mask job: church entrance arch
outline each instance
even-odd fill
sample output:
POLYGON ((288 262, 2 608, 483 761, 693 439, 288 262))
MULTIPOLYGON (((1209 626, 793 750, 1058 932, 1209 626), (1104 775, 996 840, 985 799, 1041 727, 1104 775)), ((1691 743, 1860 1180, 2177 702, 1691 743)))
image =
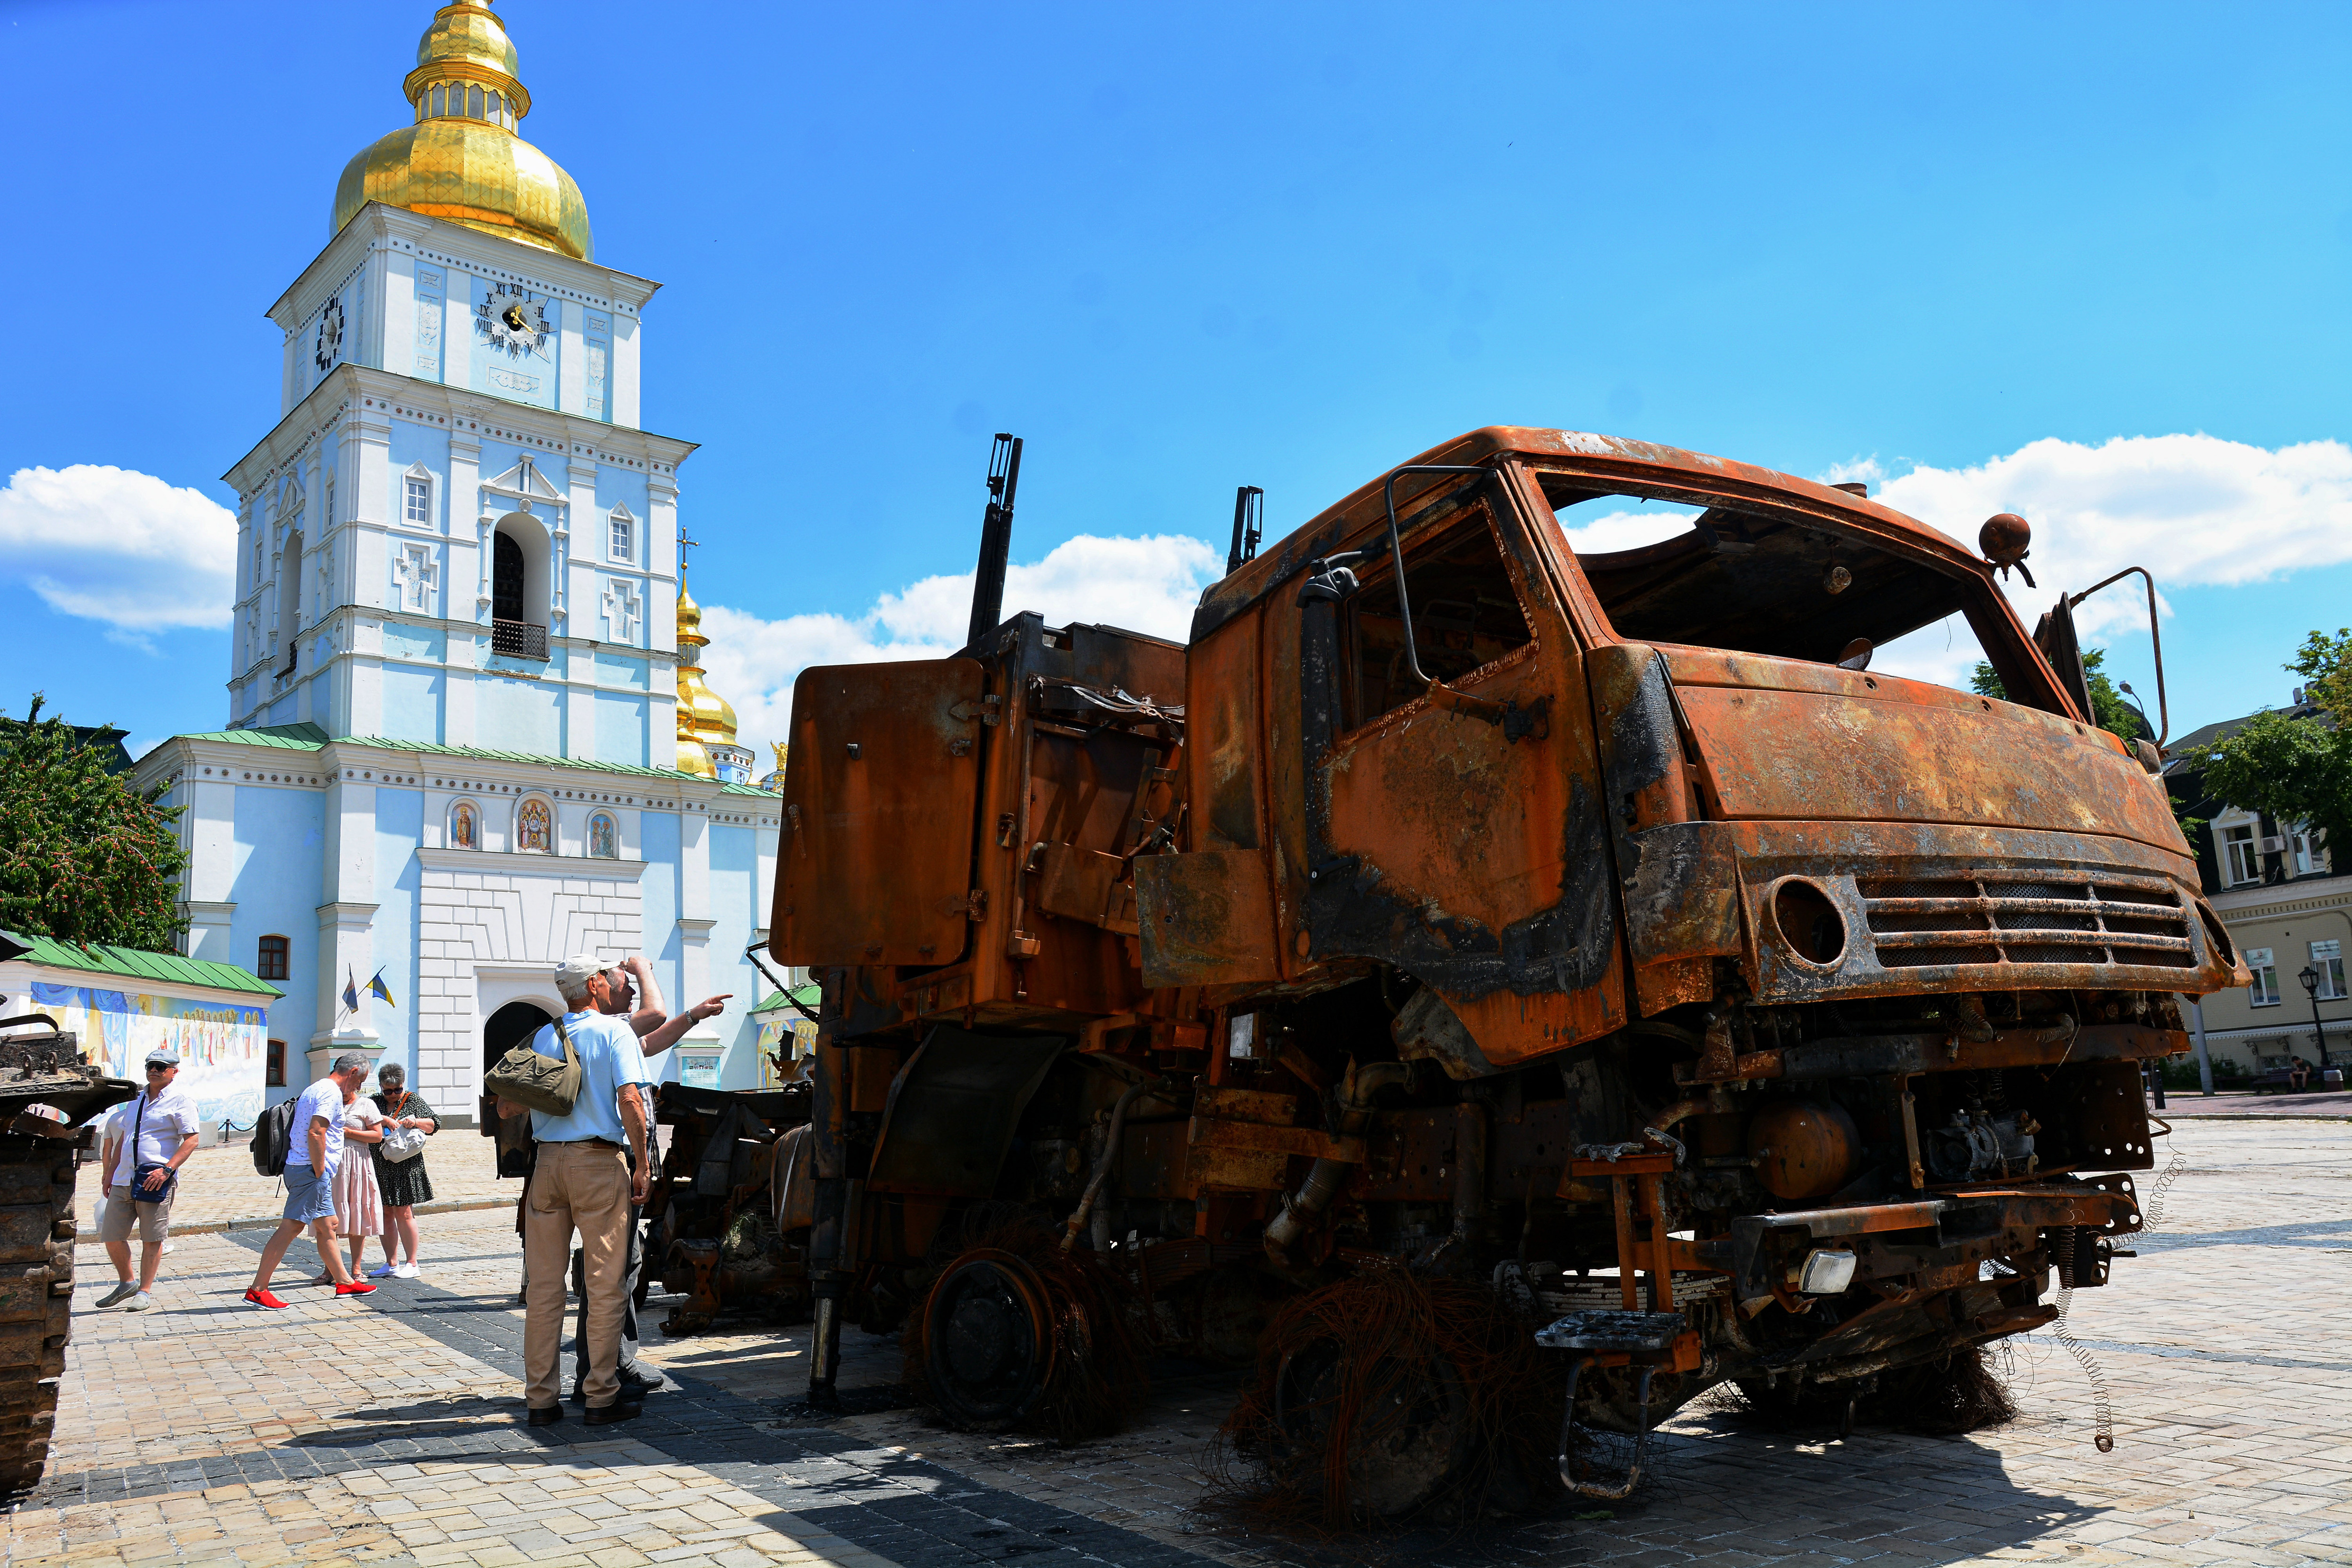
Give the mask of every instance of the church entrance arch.
POLYGON ((536 1002, 520 1001, 507 1004, 491 1015, 483 1026, 483 1069, 485 1073, 515 1047, 525 1043, 531 1036, 552 1021, 554 1016, 536 1002))
MULTIPOLYGON (((483 1070, 485 1075, 510 1050, 527 1042, 555 1016, 534 1001, 508 1002, 490 1015, 482 1026, 483 1070)), ((524 1118, 519 1118, 500 1129, 497 1136, 498 1173, 502 1178, 528 1174, 529 1157, 524 1118)), ((495 1124, 495 1109, 486 1094, 481 1101, 481 1121, 485 1128, 495 1124)))

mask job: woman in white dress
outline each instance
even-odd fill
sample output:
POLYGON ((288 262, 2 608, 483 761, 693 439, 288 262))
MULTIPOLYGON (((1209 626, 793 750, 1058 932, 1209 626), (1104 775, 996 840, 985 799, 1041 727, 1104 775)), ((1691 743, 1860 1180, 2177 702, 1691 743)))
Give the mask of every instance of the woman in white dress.
POLYGON ((362 1279, 362 1261, 367 1239, 383 1232, 383 1210, 371 1147, 383 1140, 384 1117, 371 1098, 360 1096, 355 1089, 346 1092, 343 1131, 346 1146, 332 1182, 332 1194, 339 1229, 349 1244, 352 1278, 362 1279))

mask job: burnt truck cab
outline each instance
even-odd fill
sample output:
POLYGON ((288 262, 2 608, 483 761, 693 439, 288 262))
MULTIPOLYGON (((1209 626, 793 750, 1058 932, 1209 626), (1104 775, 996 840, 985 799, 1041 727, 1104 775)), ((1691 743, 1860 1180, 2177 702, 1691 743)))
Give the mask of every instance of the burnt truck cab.
POLYGON ((1936 531, 1855 493, 1699 454, 1589 434, 1496 426, 1459 437, 1364 487, 1204 592, 1186 645, 1020 615, 947 661, 810 669, 796 689, 772 952, 825 973, 806 1204, 818 1306, 881 1286, 908 1303, 961 1277, 939 1254, 960 1205, 1025 1203, 1142 1281, 1157 1332, 1231 1332, 1234 1313, 1159 1300, 1237 1273, 1284 1289, 1381 1258, 1507 1281, 1556 1322, 1545 1341, 1575 1353, 1589 1416, 1628 1426, 1714 1383, 1854 1385, 2049 1320, 2048 1285, 2095 1286, 2138 1215, 2128 1173, 2152 1165, 2140 1064, 2188 1048, 2174 1000, 2231 984, 2240 963, 2208 904, 2147 746, 2095 725, 2063 614, 2029 637, 1982 559, 1936 531), (1870 671, 1872 649, 1955 616, 1966 618, 2007 700, 1870 671), (1663 542, 1580 554, 1569 530, 1662 506, 1688 522, 1663 542))

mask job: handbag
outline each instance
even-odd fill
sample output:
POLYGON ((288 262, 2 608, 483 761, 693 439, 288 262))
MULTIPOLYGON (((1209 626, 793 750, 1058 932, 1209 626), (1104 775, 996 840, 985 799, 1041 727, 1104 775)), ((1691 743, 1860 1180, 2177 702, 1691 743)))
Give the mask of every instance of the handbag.
MULTIPOLYGON (((420 1128, 386 1127, 379 1148, 386 1163, 401 1163, 415 1158, 422 1151, 427 1134, 420 1128)), ((394 1116, 405 1108, 410 1097, 404 1093, 399 1106, 392 1110, 394 1116)))
POLYGON ((537 1053, 529 1038, 511 1050, 484 1078, 486 1092, 551 1116, 562 1117, 570 1115, 582 1088, 582 1066, 562 1019, 558 1018, 551 1025, 564 1052, 560 1059, 537 1053))
POLYGON ((166 1163, 140 1163, 137 1160, 138 1142, 143 1127, 143 1115, 148 1098, 142 1093, 135 1121, 131 1146, 134 1173, 131 1187, 133 1200, 137 1203, 159 1203, 169 1199, 176 1189, 177 1172, 166 1163), (160 1190, 150 1190, 145 1184, 149 1173, 160 1171, 165 1173, 165 1183, 160 1190))

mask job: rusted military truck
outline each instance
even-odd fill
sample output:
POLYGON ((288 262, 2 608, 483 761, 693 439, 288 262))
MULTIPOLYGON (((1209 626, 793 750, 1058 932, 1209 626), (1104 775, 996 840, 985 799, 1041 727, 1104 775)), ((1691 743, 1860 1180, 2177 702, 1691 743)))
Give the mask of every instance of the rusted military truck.
POLYGON ((2130 1173, 2152 1163, 2142 1064, 2188 1048, 2174 998, 2230 984, 2240 969, 2157 776, 2159 749, 2095 727, 2064 598, 2029 637, 1994 579, 2027 552, 2021 519, 1989 524, 1981 555, 1855 491, 1661 446, 1548 429, 1486 428, 1381 476, 1204 591, 1187 642, 997 611, 984 558, 971 646, 947 659, 810 668, 796 686, 770 952, 824 978, 807 1147, 774 1211, 804 1216, 818 1394, 830 1388, 841 1321, 916 1321, 909 1354, 950 1420, 1000 1426, 1032 1409, 1076 1347, 1055 1279, 1003 1246, 975 1246, 971 1215, 1024 1211, 1132 1284, 1155 1346, 1245 1359, 1271 1305, 1351 1272, 1395 1267, 1489 1282, 1527 1300, 1569 1363, 1575 1419, 1624 1432, 1727 1379, 1756 1392, 1854 1388, 2050 1321, 2052 1286, 2101 1286, 2138 1216, 2130 1173), (2005 701, 1869 670, 1872 648, 1957 615, 1999 675, 2005 701), (1663 543, 1580 555, 1567 531, 1610 513, 1664 507, 1686 523, 1663 543))

